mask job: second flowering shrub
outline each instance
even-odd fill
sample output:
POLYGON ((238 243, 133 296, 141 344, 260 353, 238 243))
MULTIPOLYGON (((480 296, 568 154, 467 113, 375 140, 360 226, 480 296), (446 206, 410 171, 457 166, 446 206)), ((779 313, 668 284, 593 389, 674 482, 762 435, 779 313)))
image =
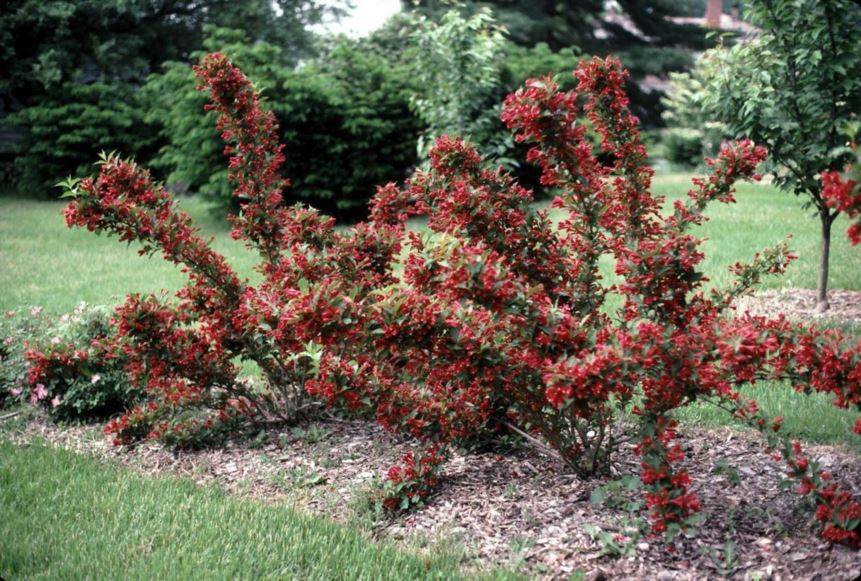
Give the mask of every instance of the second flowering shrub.
POLYGON ((429 152, 429 165, 400 188, 391 184, 377 189, 368 221, 341 232, 312 208, 283 206, 282 146, 277 143, 274 118, 263 109, 249 81, 221 55, 208 55, 196 70, 228 146, 230 176, 242 208, 232 233, 261 255, 259 284, 241 280, 141 168, 110 155, 102 160, 100 176, 70 184, 69 224, 113 233, 184 267, 190 282, 170 303, 156 297, 129 297, 116 313, 112 350, 126 357, 128 373, 146 389, 147 401, 109 424, 107 430, 120 443, 151 437, 186 446, 261 419, 292 420, 322 405, 374 416, 385 428, 414 438, 421 445, 387 473, 385 506, 404 509, 429 497, 448 448, 514 429, 544 441, 568 468, 584 477, 608 471, 620 443, 634 439, 654 532, 672 537, 689 525, 700 505, 679 462, 683 455, 672 413, 694 401, 709 400, 770 435, 768 446, 782 453, 802 493, 814 499, 827 539, 858 545, 858 503, 806 459, 800 445, 778 441, 780 425, 738 394, 737 387, 763 379, 790 380, 801 391, 833 392, 836 405, 857 409, 861 403, 861 347, 838 334, 762 318, 734 315, 731 304, 769 275, 782 273, 792 258, 784 242, 733 268, 735 281, 725 289, 705 290, 701 241, 692 232, 711 203, 732 203, 735 181, 753 177, 766 152, 748 141, 724 144, 705 177, 695 179, 688 197, 664 214, 662 199, 651 193, 652 172, 623 88, 626 74, 615 58, 586 60, 576 71, 577 89, 563 93, 552 78, 534 79, 504 101, 501 118, 540 169, 542 183, 560 192, 555 204, 565 218, 558 224, 532 205, 532 194, 501 169, 486 167, 473 145, 446 135, 429 152), (264 389, 254 389, 237 379, 236 359, 254 361, 267 381, 264 389), (415 215, 427 216, 428 233, 405 232, 405 219, 415 215), (598 263, 607 258, 615 263, 616 282, 603 279, 598 263), (621 421, 626 411, 633 411, 634 425, 621 421), (596 148, 589 131, 601 138, 596 148))
POLYGON ((141 393, 130 380, 124 369, 124 359, 109 350, 110 337, 113 333, 109 308, 81 303, 73 312, 55 318, 44 313, 40 307, 34 307, 28 312, 7 314, 0 325, 2 344, 0 351, 0 384, 4 385, 11 400, 28 403, 42 407, 55 419, 65 421, 81 421, 103 419, 122 411, 140 399, 141 393))
POLYGON ((519 141, 533 145, 527 156, 542 169, 542 182, 562 191, 555 203, 568 216, 555 228, 546 213, 531 208, 532 197, 501 170, 486 169, 470 144, 442 137, 430 154, 430 169, 412 179, 402 196, 426 216, 434 236, 412 236, 401 285, 381 307, 383 327, 375 372, 381 381, 397 384, 411 405, 398 407, 414 436, 430 440, 457 441, 512 421, 551 445, 571 469, 584 476, 608 470, 619 441, 629 438, 619 422, 619 414, 641 396, 633 411, 640 421, 635 436, 655 532, 673 534, 685 526, 700 504, 688 488, 690 478, 675 467, 682 456, 671 412, 696 400, 735 401, 736 386, 762 379, 792 379, 800 389, 835 392, 837 406, 858 407, 860 349, 838 335, 793 327, 784 321, 748 317, 732 318, 732 300, 750 291, 765 275, 781 273, 792 258, 784 243, 755 256, 750 264, 734 266, 736 280, 729 288, 706 292, 702 287, 700 242, 689 230, 706 219, 703 211, 713 202, 732 203, 733 183, 753 174, 766 152, 748 142, 725 145, 710 165, 710 176, 696 179, 687 202, 677 202, 670 214, 661 214, 662 199, 650 195, 651 171, 623 90, 624 73, 616 61, 595 59, 580 66, 578 91, 560 92, 552 79, 535 79, 505 101, 502 116, 519 141), (619 283, 609 284, 600 276, 599 259, 608 255, 615 260, 619 283), (614 318, 603 310, 611 294, 621 295, 622 307, 614 318), (591 146, 581 113, 602 138, 598 152, 591 146))
POLYGON ((847 231, 847 235, 852 245, 861 244, 861 149, 856 145, 852 145, 856 156, 855 162, 848 165, 844 172, 830 171, 821 173, 822 190, 821 194, 828 205, 839 211, 846 212, 852 222, 847 231))

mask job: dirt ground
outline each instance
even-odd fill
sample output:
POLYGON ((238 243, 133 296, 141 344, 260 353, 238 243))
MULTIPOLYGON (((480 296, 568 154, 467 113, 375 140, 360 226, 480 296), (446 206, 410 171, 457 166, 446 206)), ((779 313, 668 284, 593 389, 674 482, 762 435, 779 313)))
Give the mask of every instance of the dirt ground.
POLYGON ((810 323, 832 323, 861 325, 861 292, 857 291, 833 290, 828 292, 830 308, 822 313, 817 311, 816 291, 804 289, 784 289, 786 290, 762 292, 750 297, 744 297, 736 303, 737 312, 742 313, 748 311, 755 315, 770 316, 783 315, 792 320, 810 323))

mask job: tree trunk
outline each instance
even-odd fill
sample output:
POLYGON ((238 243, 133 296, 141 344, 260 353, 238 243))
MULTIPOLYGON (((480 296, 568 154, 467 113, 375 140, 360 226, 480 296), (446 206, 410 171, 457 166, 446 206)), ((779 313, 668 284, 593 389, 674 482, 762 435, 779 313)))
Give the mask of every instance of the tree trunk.
POLYGON ((822 311, 827 311, 830 307, 827 296, 828 279, 831 238, 831 228, 834 218, 827 209, 820 212, 821 230, 821 248, 817 294, 817 310, 822 311))
POLYGON ((706 26, 713 28, 719 28, 721 24, 721 19, 723 8, 723 0, 708 0, 706 7, 706 11, 705 16, 706 26))

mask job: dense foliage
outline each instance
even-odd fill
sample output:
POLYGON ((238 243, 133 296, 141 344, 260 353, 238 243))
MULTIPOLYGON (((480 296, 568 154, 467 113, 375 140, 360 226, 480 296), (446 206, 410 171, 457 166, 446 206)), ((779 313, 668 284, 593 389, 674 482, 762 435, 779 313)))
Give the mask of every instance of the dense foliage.
POLYGON ((668 127, 660 134, 666 157, 669 161, 691 167, 701 164, 704 158, 714 156, 728 133, 727 127, 722 123, 711 118, 704 102, 707 98, 702 76, 708 76, 708 63, 701 60, 692 72, 676 73, 669 73, 670 83, 666 96, 661 99, 663 107, 662 118, 668 127))
POLYGON ((417 148, 424 160, 435 138, 446 134, 463 136, 472 140, 490 162, 502 164, 513 172, 521 183, 535 188, 537 196, 546 197, 534 168, 521 163, 526 149, 513 142, 511 135, 499 119, 499 106, 505 95, 519 87, 526 79, 550 72, 567 75, 582 57, 576 45, 554 51, 545 43, 527 47, 515 44, 492 12, 483 9, 472 14, 449 7, 445 11, 428 17, 408 11, 392 18, 381 28, 362 40, 357 49, 382 55, 392 68, 411 80, 411 105, 423 124, 417 148))
POLYGON ((779 186, 804 198, 806 207, 813 207, 820 221, 822 230, 822 250, 818 293, 821 308, 827 308, 827 288, 831 227, 839 212, 829 208, 820 194, 818 177, 821 172, 840 169, 847 160, 847 153, 843 148, 843 125, 858 117, 861 107, 861 6, 850 0, 751 0, 747 5, 747 16, 761 29, 761 33, 730 48, 711 51, 704 60, 709 64, 704 72, 707 115, 724 122, 734 134, 747 136, 770 148, 769 168, 779 186))
POLYGON ((75 421, 107 418, 129 408, 140 399, 141 393, 130 382, 124 370, 125 360, 108 349, 108 337, 113 333, 110 310, 104 307, 92 307, 82 303, 74 311, 55 320, 37 307, 26 313, 8 312, 0 323, 0 384, 2 388, 0 403, 26 402, 44 407, 54 419, 75 421))
POLYGON ((152 153, 156 140, 155 130, 145 122, 144 112, 136 102, 136 93, 131 85, 106 82, 79 83, 72 81, 57 86, 55 90, 41 97, 38 104, 18 111, 7 118, 9 122, 24 128, 25 134, 15 146, 14 174, 17 184, 26 191, 44 197, 57 193, 52 187, 58 180, 70 174, 79 175, 89 171, 94 157, 101 147, 125 151, 145 157, 152 153))
MULTIPOLYGON (((553 0, 503 0, 451 2, 447 0, 411 0, 402 2, 404 10, 415 11, 437 20, 454 5, 468 16, 487 8, 492 9, 497 21, 507 32, 508 37, 515 46, 531 49, 543 44, 556 53, 577 47, 587 54, 600 55, 615 54, 631 72, 632 79, 626 84, 634 112, 649 126, 660 125, 660 92, 640 85, 649 74, 664 77, 670 72, 687 70, 691 66, 693 52, 705 49, 713 44, 701 26, 680 21, 674 17, 702 16, 705 10, 703 2, 662 0, 643 3, 631 0, 608 3, 602 0, 580 0, 575 11, 566 3, 553 0)), ((533 70, 533 75, 545 73, 553 68, 533 70)))
POLYGON ((0 164, 13 167, 10 176, 26 194, 45 196, 52 193, 52 185, 69 174, 80 175, 102 147, 115 147, 145 160, 154 152, 156 130, 144 121, 148 103, 138 99, 138 90, 148 75, 166 61, 187 61, 192 52, 200 49, 206 25, 241 28, 252 42, 259 40, 279 44, 293 61, 308 53, 313 35, 306 26, 339 9, 337 4, 300 0, 207 0, 171 0, 154 2, 150 0, 7 0, 0 14, 0 121, 8 132, 8 143, 0 143, 0 164))
POLYGON ((780 418, 768 419, 736 387, 762 379, 788 379, 802 391, 832 392, 839 407, 861 406, 861 348, 836 332, 790 325, 786 320, 731 315, 732 299, 750 291, 765 275, 782 272, 792 257, 782 244, 734 267, 735 282, 727 289, 703 290, 701 241, 691 234, 711 202, 732 203, 734 182, 754 175, 766 152, 748 141, 724 145, 705 178, 696 178, 687 202, 677 202, 668 215, 650 191, 652 172, 624 91, 625 73, 615 58, 586 60, 576 71, 577 89, 562 93, 552 78, 534 79, 506 99, 501 116, 540 168, 542 182, 561 191, 556 203, 568 216, 558 227, 531 205, 532 195, 503 170, 486 168, 474 147, 456 138, 440 137, 429 154, 430 164, 400 189, 391 184, 377 190, 369 220, 345 231, 334 231, 332 220, 301 206, 283 208, 282 150, 273 113, 264 111, 250 81, 221 54, 206 56, 197 72, 228 146, 231 183, 246 205, 234 221, 234 235, 261 254, 259 285, 240 280, 222 258, 212 250, 144 169, 112 156, 103 158, 99 176, 69 183, 68 223, 142 243, 142 253, 159 252, 185 269, 191 280, 174 302, 132 295, 118 310, 113 346, 128 359, 127 372, 146 389, 148 400, 105 428, 120 444, 153 437, 184 446, 265 418, 293 419, 317 402, 375 416, 385 428, 415 438, 422 446, 388 472, 386 505, 396 509, 426 499, 448 447, 475 441, 511 427, 542 441, 572 470, 584 476, 607 471, 621 441, 635 440, 653 531, 670 539, 692 526, 699 504, 683 469, 672 411, 693 401, 710 400, 769 435, 768 446, 784 456, 800 493, 813 500, 827 540, 858 546, 861 506, 803 453, 800 444, 779 439, 780 418), (254 361, 262 370, 268 384, 259 390, 237 381, 236 359, 254 361), (409 233, 400 276, 395 275, 408 215, 427 215, 429 234, 409 233), (615 261, 618 283, 602 280, 597 265, 605 256, 615 261), (619 312, 606 312, 608 296, 621 297, 619 312), (622 411, 632 411, 633 426, 621 420, 622 411), (596 148, 588 132, 601 136, 596 148))
MULTIPOLYGON (((422 123, 409 111, 410 81, 405 70, 390 67, 388 61, 371 50, 359 50, 354 41, 340 39, 297 70, 287 64, 281 47, 266 42, 253 42, 240 30, 210 28, 203 47, 227 54, 253 76, 278 119, 282 140, 296 145, 296 153, 285 163, 294 183, 286 194, 288 201, 302 201, 339 216, 363 215, 377 184, 403 179, 416 162, 415 145, 422 123)), ((143 95, 150 104, 148 120, 160 126, 164 145, 150 165, 164 173, 171 190, 199 192, 215 201, 220 208, 238 208, 238 201, 232 194, 214 126, 214 114, 203 110, 206 98, 195 90, 195 80, 188 66, 181 62, 166 63, 164 72, 150 77, 143 95)))
POLYGON ((410 55, 413 60, 413 69, 423 90, 413 96, 412 105, 427 127, 418 144, 419 156, 424 158, 436 139, 443 135, 461 135, 489 147, 489 140, 499 132, 495 130, 498 123, 498 106, 495 101, 501 84, 501 61, 505 44, 503 32, 497 26, 489 10, 483 10, 466 19, 456 10, 449 10, 436 22, 420 17, 414 18, 410 55))

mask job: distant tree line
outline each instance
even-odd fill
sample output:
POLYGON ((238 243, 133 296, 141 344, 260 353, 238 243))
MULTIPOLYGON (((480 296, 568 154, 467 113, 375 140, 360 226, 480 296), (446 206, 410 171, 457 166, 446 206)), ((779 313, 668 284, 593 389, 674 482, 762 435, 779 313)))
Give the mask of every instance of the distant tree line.
MULTIPOLYGON (((311 26, 344 13, 349 3, 286 0, 8 0, 0 15, 0 179, 7 189, 34 196, 53 197, 53 184, 69 175, 84 174, 100 150, 116 151, 147 164, 176 192, 202 193, 223 205, 233 205, 211 119, 204 111, 189 65, 207 51, 223 51, 263 88, 267 105, 276 112, 287 149, 291 201, 306 201, 325 211, 349 218, 361 215, 376 185, 404 178, 419 162, 428 139, 441 132, 463 132, 488 145, 484 154, 514 169, 527 184, 537 177, 515 163, 518 153, 494 111, 504 96, 530 76, 559 72, 563 83, 572 83, 570 72, 584 54, 618 53, 635 79, 690 68, 692 50, 709 46, 702 28, 670 21, 666 16, 687 14, 694 3, 622 1, 608 14, 602 0, 584 0, 575 11, 551 1, 441 2, 404 2, 404 11, 371 35, 357 39, 316 34, 311 26), (493 57, 452 70, 432 64, 445 61, 445 42, 466 41, 477 52, 486 31, 496 34, 493 57), (467 92, 475 102, 461 100, 455 83, 481 89, 467 92), (453 115, 464 118, 453 126, 433 126, 453 115), (474 42, 462 34, 472 25, 476 34, 474 42), (442 21, 450 13, 449 27, 442 21)), ((659 93, 640 90, 636 80, 629 88, 637 112, 646 125, 661 124, 659 93)))

